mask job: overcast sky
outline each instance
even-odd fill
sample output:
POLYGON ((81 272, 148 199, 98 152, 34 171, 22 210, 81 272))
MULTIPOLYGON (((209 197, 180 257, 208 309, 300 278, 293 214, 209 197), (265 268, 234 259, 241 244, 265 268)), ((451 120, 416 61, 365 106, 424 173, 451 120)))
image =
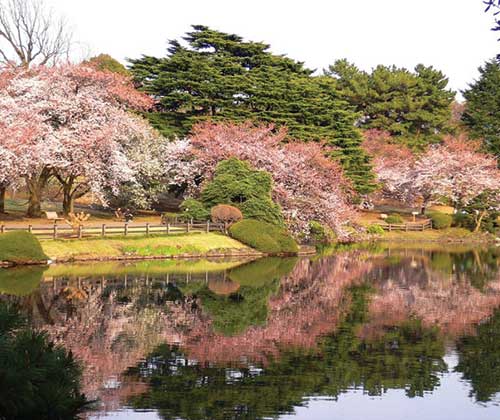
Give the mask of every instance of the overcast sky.
POLYGON ((367 71, 378 64, 392 64, 412 68, 419 63, 436 66, 450 78, 450 87, 455 90, 464 89, 477 75, 477 67, 500 52, 500 42, 495 41, 498 34, 489 30, 493 23, 493 16, 484 14, 482 0, 308 0, 299 1, 289 0, 48 0, 56 10, 62 12, 75 28, 76 39, 81 43, 80 54, 93 55, 105 52, 124 62, 126 57, 136 58, 143 54, 161 56, 165 54, 168 39, 179 38, 194 24, 204 24, 222 31, 236 33, 247 39, 269 43, 273 52, 286 54, 290 57, 305 62, 309 68, 321 69, 339 58, 346 58, 367 71))

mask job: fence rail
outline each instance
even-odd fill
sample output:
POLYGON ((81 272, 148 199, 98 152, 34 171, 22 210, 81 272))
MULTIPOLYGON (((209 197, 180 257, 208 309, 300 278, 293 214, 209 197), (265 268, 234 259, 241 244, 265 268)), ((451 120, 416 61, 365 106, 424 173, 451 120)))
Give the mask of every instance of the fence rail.
POLYGON ((374 223, 374 225, 377 225, 388 231, 423 231, 427 229, 432 229, 432 223, 431 219, 427 219, 421 222, 410 222, 399 224, 378 223, 374 223))
POLYGON ((178 234, 182 233, 199 232, 225 232, 225 228, 224 224, 218 223, 212 223, 208 222, 194 222, 178 223, 156 224, 147 223, 143 224, 129 223, 117 224, 85 225, 81 225, 75 228, 67 225, 60 225, 56 223, 50 226, 40 226, 28 225, 27 227, 0 225, 0 234, 17 231, 27 231, 42 239, 82 238, 87 237, 99 237, 118 236, 141 235, 178 234))

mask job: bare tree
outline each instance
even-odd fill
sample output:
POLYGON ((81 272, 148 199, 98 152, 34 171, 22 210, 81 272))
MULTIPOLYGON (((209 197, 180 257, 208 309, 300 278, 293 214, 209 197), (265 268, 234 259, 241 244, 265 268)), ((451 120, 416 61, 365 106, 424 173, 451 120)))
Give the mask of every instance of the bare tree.
POLYGON ((0 0, 0 61, 6 64, 13 64, 27 66, 34 64, 54 64, 59 59, 68 57, 72 37, 72 33, 63 17, 56 16, 51 9, 47 8, 43 0, 0 0))

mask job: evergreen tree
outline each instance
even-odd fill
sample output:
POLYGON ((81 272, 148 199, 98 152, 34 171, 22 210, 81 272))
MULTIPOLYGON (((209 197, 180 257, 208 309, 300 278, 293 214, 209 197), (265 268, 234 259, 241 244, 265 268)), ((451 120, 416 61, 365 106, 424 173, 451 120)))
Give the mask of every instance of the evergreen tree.
POLYGON ((290 137, 306 141, 323 141, 339 150, 331 156, 340 159, 348 175, 353 181, 358 192, 367 193, 375 189, 369 158, 360 147, 361 137, 354 124, 357 118, 352 106, 339 96, 335 80, 325 76, 313 76, 313 72, 301 63, 284 56, 272 54, 267 44, 247 41, 236 35, 223 33, 198 24, 183 39, 185 43, 175 40, 170 41, 167 56, 163 58, 144 56, 140 59, 132 60, 130 69, 142 89, 155 97, 158 101, 156 112, 149 114, 150 122, 166 136, 186 135, 197 121, 208 119, 219 120, 266 122, 288 127, 290 137))
POLYGON ((466 100, 466 107, 462 117, 464 124, 469 128, 471 137, 482 139, 486 150, 494 154, 500 162, 500 64, 495 60, 491 60, 483 66, 479 68, 480 75, 479 79, 471 84, 468 90, 464 91, 463 94, 466 100))
POLYGON ((374 128, 386 131, 403 143, 415 148, 421 148, 426 145, 439 140, 439 134, 447 131, 451 115, 451 106, 454 96, 453 92, 446 89, 448 80, 441 72, 434 69, 420 64, 416 66, 415 71, 411 72, 404 68, 390 67, 379 65, 370 73, 359 70, 356 66, 343 59, 335 62, 325 73, 337 79, 337 85, 342 98, 348 101, 360 115, 359 126, 363 128, 374 128))

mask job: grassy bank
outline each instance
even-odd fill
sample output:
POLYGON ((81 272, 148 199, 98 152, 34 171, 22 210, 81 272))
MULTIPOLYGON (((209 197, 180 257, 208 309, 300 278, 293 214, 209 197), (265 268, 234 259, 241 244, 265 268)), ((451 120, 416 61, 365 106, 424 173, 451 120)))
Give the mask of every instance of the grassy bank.
POLYGON ((93 238, 76 240, 49 240, 41 242, 43 250, 52 260, 67 261, 71 260, 100 259, 126 257, 163 257, 178 256, 183 254, 196 255, 219 254, 227 254, 252 250, 234 239, 215 233, 194 233, 192 234, 165 236, 101 238, 93 238))
POLYGON ((22 264, 39 263, 47 261, 48 257, 44 252, 38 240, 34 236, 27 232, 11 232, 0 235, 0 262, 7 262, 15 264, 22 264))
POLYGON ((408 232, 400 231, 385 232, 380 236, 380 240, 387 241, 427 242, 458 243, 479 243, 494 242, 495 239, 493 235, 481 232, 475 233, 463 228, 447 228, 449 229, 437 230, 431 229, 423 231, 408 232))

